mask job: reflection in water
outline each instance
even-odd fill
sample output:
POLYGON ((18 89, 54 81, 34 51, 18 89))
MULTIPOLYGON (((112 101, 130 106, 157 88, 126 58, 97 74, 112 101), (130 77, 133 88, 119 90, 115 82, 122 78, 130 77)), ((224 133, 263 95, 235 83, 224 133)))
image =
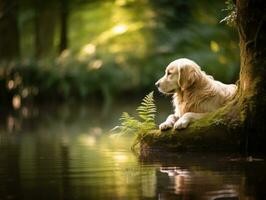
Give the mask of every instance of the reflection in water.
MULTIPOLYGON (((168 174, 170 185, 174 186, 172 187, 172 193, 176 194, 176 195, 184 198, 185 199, 189 197, 191 191, 195 190, 196 186, 194 189, 195 184, 202 184, 202 186, 208 186, 205 184, 209 184, 210 177, 208 176, 213 175, 215 175, 211 172, 209 172, 205 174, 198 171, 194 171, 192 170, 191 172, 185 169, 181 169, 178 167, 160 167, 160 172, 168 174)), ((215 188, 214 180, 210 183, 214 186, 210 187, 211 186, 207 187, 199 188, 202 190, 196 192, 201 194, 200 196, 204 199, 212 200, 227 199, 239 199, 239 193, 238 189, 239 189, 237 185, 233 185, 225 184, 221 181, 218 186, 216 190, 215 188)), ((161 195, 164 196, 164 193, 161 195)), ((218 179, 218 177, 215 178, 218 179)))
POLYGON ((21 115, 8 114, 5 120, 6 124, 1 124, 0 135, 0 199, 24 199, 29 200, 34 199, 98 199, 182 199, 186 200, 197 199, 227 200, 231 199, 264 199, 266 194, 264 187, 266 182, 265 161, 260 159, 244 160, 234 156, 202 154, 171 154, 155 155, 144 158, 138 158, 129 150, 133 141, 132 137, 111 138, 106 131, 116 124, 122 110, 129 110, 120 105, 117 112, 112 111, 107 118, 100 115, 97 107, 89 108, 84 107, 72 109, 66 108, 60 108, 56 110, 40 111, 41 115, 31 115, 32 111, 28 110, 27 119, 21 115))
POLYGON ((8 133, 9 132, 13 132, 13 131, 18 129, 19 126, 20 128, 18 121, 17 123, 16 117, 15 119, 12 115, 8 115, 7 120, 7 125, 6 125, 8 133))
POLYGON ((188 171, 183 169, 181 169, 177 167, 160 167, 160 172, 165 173, 167 173, 169 177, 171 183, 174 187, 174 193, 178 195, 184 192, 184 193, 190 189, 186 187, 188 187, 191 176, 190 176, 188 171))
POLYGON ((236 191, 237 187, 232 185, 227 185, 225 189, 221 190, 213 191, 207 193, 206 195, 206 199, 215 200, 221 200, 225 199, 238 200, 239 198, 239 197, 237 189, 236 191))

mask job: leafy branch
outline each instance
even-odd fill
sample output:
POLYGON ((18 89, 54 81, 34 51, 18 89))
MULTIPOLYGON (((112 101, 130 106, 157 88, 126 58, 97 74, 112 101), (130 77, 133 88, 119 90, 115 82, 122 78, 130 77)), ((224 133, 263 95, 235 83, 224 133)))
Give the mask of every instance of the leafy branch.
POLYGON ((237 14, 236 10, 236 6, 234 2, 232 1, 234 0, 228 0, 224 3, 226 4, 226 8, 222 10, 228 13, 226 17, 221 20, 220 23, 226 22, 227 24, 231 26, 235 25, 236 21, 237 14))

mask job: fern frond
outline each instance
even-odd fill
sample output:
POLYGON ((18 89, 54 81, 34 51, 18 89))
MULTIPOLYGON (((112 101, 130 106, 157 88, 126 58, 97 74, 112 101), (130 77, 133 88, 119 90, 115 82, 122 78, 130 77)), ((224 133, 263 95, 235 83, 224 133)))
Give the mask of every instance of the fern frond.
POLYGON ((119 120, 121 121, 121 127, 120 125, 121 130, 120 132, 126 133, 135 131, 136 130, 140 127, 141 123, 136 119, 135 118, 130 116, 127 112, 123 112, 119 120))
POLYGON ((127 112, 123 112, 119 120, 121 121, 121 125, 116 127, 112 130, 116 131, 116 136, 120 136, 125 134, 128 133, 133 133, 137 135, 141 133, 144 133, 155 128, 156 128, 155 120, 156 112, 157 111, 153 96, 153 92, 150 92, 149 94, 145 96, 141 103, 141 104, 137 109, 138 115, 140 119, 140 120, 137 119, 129 115, 127 112))
POLYGON ((155 102, 154 104, 153 92, 150 92, 149 94, 145 96, 141 103, 141 105, 137 108, 138 114, 141 119, 145 121, 155 122, 155 115, 157 110, 156 107, 155 102))

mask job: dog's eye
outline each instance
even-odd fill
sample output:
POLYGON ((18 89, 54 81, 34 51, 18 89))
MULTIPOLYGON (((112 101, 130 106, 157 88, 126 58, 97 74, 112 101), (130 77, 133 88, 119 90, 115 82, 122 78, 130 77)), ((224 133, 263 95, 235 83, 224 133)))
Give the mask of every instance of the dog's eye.
POLYGON ((167 72, 167 76, 171 75, 173 73, 171 72, 167 72))

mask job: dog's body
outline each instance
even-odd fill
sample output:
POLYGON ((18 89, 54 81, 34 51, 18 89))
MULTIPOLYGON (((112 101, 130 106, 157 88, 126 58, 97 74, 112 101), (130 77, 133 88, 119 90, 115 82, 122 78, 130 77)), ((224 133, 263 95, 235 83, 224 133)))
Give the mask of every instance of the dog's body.
POLYGON ((200 67, 194 62, 188 59, 182 58, 172 62, 167 66, 165 75, 161 79, 157 81, 156 85, 160 92, 167 94, 173 94, 173 102, 175 109, 175 113, 169 116, 165 122, 160 125, 160 130, 165 130, 173 127, 176 129, 181 129, 186 128, 189 124, 191 122, 201 118, 207 114, 205 113, 211 112, 219 108, 225 104, 235 93, 237 88, 234 84, 227 85, 213 79, 213 77, 208 75, 200 69, 200 67))

